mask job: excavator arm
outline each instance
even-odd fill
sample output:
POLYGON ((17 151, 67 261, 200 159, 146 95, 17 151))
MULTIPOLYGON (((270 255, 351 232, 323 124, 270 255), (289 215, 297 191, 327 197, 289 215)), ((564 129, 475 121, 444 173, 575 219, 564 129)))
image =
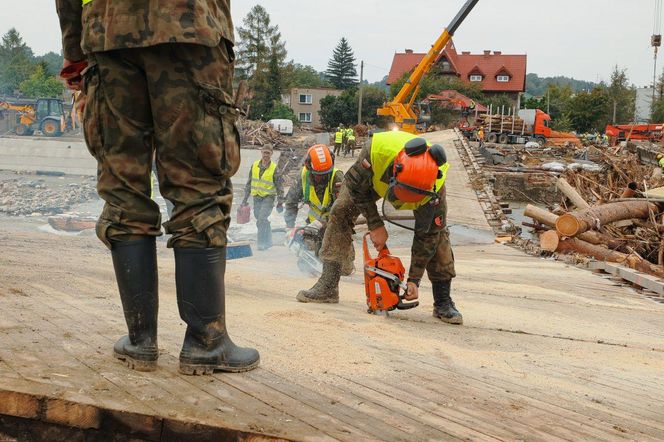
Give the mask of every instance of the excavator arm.
POLYGON ((393 100, 387 103, 376 111, 379 116, 391 116, 400 129, 412 133, 417 133, 417 115, 413 109, 416 94, 419 89, 422 78, 428 73, 438 57, 463 21, 467 17, 479 0, 467 0, 466 2, 447 28, 445 28, 422 61, 416 67, 405 84, 393 100))

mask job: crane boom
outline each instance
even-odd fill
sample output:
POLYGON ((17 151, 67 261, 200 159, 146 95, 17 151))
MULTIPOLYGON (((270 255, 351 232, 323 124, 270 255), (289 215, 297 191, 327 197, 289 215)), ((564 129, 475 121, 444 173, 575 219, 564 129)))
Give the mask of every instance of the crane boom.
POLYGON ((467 0, 466 2, 447 28, 445 28, 422 61, 418 64, 402 88, 392 101, 387 103, 377 111, 378 115, 393 117, 395 122, 402 130, 413 133, 417 133, 417 115, 414 111, 412 105, 414 101, 414 95, 419 88, 420 83, 422 79, 429 71, 442 51, 463 21, 467 17, 479 0, 467 0), (411 97, 410 101, 407 100, 411 97))

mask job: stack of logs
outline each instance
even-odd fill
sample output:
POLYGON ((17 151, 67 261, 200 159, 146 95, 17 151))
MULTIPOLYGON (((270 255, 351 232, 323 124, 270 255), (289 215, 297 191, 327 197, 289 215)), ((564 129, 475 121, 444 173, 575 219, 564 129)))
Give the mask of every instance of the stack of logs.
POLYGON ((558 215, 535 206, 528 205, 524 214, 538 222, 534 226, 526 223, 540 232, 540 246, 542 250, 564 254, 580 254, 602 261, 621 263, 637 270, 664 278, 664 226, 661 212, 664 207, 664 201, 641 198, 633 198, 636 191, 636 183, 631 183, 618 198, 610 201, 598 197, 596 205, 591 206, 582 195, 562 177, 557 180, 557 186, 576 209, 558 215))

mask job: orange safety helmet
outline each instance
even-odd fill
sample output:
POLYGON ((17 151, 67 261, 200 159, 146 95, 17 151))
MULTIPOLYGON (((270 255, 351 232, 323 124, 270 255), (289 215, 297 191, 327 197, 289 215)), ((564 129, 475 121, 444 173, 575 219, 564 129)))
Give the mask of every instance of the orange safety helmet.
POLYGON ((319 144, 309 148, 305 161, 305 166, 312 174, 323 175, 332 172, 334 165, 334 157, 327 145, 319 144))
POLYGON ((398 154, 394 162, 392 190, 394 198, 402 202, 416 203, 427 197, 436 197, 435 182, 441 177, 442 173, 439 169, 446 161, 446 155, 444 149, 439 144, 428 147, 425 139, 417 138, 408 142, 404 148, 398 154))

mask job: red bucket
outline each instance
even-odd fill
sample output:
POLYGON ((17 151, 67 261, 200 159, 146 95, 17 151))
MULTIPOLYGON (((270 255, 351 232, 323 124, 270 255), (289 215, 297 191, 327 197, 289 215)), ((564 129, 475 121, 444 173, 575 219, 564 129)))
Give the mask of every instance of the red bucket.
POLYGON ((251 210, 250 206, 248 204, 246 205, 242 205, 237 208, 236 221, 237 224, 246 224, 250 222, 251 210))

